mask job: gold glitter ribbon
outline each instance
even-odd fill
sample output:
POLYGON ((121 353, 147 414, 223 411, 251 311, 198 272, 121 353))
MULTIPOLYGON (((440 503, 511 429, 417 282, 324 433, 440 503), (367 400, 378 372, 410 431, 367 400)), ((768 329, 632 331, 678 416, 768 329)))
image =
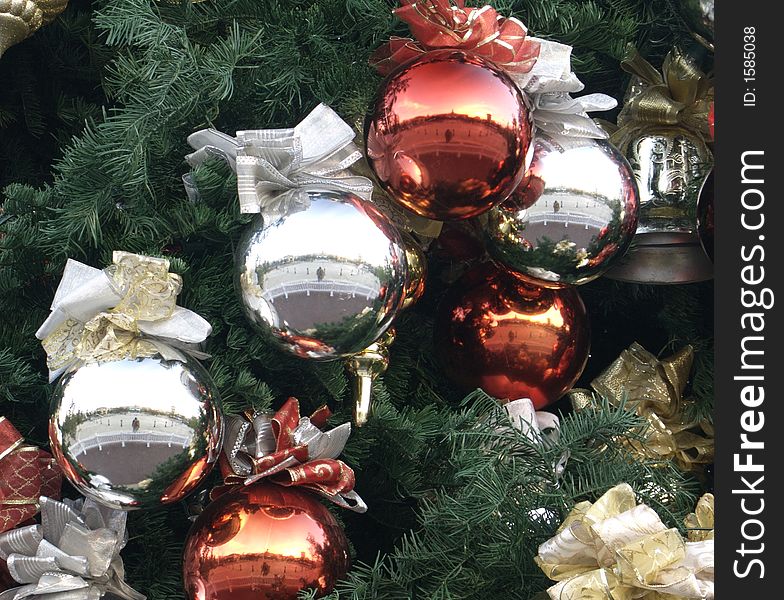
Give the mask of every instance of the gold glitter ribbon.
POLYGON ((656 69, 631 45, 621 63, 621 68, 638 79, 631 82, 641 84, 642 89, 628 100, 617 119, 620 129, 613 134, 611 141, 618 146, 635 129, 648 125, 658 125, 681 126, 707 138, 710 134, 708 117, 714 96, 713 80, 699 69, 679 48, 673 48, 664 59, 661 73, 656 69))
POLYGON ((558 583, 546 590, 551 600, 660 600, 693 599, 708 600, 714 598, 713 566, 714 562, 713 539, 686 542, 676 529, 667 528, 653 509, 644 504, 637 504, 633 490, 628 484, 621 484, 609 490, 594 503, 582 502, 576 505, 553 537, 540 546, 535 561, 547 576, 558 583))
POLYGON ((714 539, 714 496, 710 493, 706 493, 701 497, 696 506, 695 512, 691 513, 684 519, 684 523, 687 529, 687 535, 689 540, 694 542, 714 539))
MULTIPOLYGON (((620 406, 625 401, 624 407, 646 418, 649 427, 646 442, 630 440, 629 444, 644 458, 665 461, 674 460, 682 470, 696 470, 702 465, 712 463, 714 454, 713 428, 709 422, 690 419, 688 415, 693 400, 684 400, 683 396, 692 366, 694 354, 692 347, 688 345, 669 357, 660 360, 635 342, 615 361, 590 384, 599 396, 607 398, 611 405, 620 406)), ((568 393, 574 410, 599 409, 598 398, 589 390, 577 388, 568 393)))
POLYGON ((69 259, 52 306, 52 313, 37 333, 47 354, 47 362, 53 378, 72 364, 94 360, 106 361, 151 356, 157 353, 177 355, 175 347, 194 353, 188 345, 203 341, 211 331, 210 324, 196 314, 176 305, 176 299, 181 289, 182 281, 179 275, 170 273, 168 260, 118 251, 113 254, 113 264, 101 271, 69 259))

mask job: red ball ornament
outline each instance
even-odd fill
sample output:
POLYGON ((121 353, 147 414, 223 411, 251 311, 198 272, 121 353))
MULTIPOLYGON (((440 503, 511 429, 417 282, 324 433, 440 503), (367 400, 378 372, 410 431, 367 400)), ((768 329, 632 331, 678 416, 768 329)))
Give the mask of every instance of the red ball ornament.
POLYGON ((210 503, 193 524, 186 541, 183 564, 185 589, 189 600, 257 600, 262 599, 295 600, 300 589, 314 588, 321 595, 329 593, 349 568, 348 542, 342 529, 327 508, 310 492, 260 482, 228 492, 210 503))
POLYGON ((524 98, 508 75, 486 59, 463 51, 447 49, 431 51, 393 71, 383 84, 365 122, 365 140, 368 161, 381 185, 399 204, 423 217, 439 220, 459 220, 477 216, 506 199, 520 182, 530 159, 529 152, 532 130, 524 98))
POLYGON ((538 409, 556 401, 571 388, 581 374, 587 361, 590 344, 589 324, 584 304, 574 287, 550 289, 527 283, 487 262, 469 271, 446 295, 438 309, 435 326, 435 346, 447 374, 454 382, 467 390, 479 387, 489 394, 503 400, 529 397, 538 409))

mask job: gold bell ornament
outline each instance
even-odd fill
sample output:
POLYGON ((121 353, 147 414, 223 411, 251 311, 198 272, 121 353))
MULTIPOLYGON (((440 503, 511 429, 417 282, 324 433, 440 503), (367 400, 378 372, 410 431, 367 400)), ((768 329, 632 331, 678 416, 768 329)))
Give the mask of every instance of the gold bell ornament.
POLYGON ((694 64, 693 60, 675 47, 665 58, 661 73, 632 48, 622 62, 622 68, 633 75, 624 108, 618 118, 618 129, 611 134, 611 141, 628 160, 636 177, 640 194, 639 223, 630 251, 606 274, 610 278, 637 283, 662 284, 678 284, 702 281, 713 278, 712 264, 702 248, 697 233, 697 203, 713 164, 713 156, 707 142, 709 135, 708 115, 713 97, 713 81, 694 64))

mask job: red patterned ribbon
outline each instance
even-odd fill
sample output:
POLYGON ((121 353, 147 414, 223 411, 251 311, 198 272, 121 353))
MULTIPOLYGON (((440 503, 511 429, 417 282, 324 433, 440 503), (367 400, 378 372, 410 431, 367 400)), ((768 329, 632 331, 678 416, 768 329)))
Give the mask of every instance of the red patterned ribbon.
POLYGON ((59 499, 63 473, 50 454, 36 447, 25 445, 23 438, 9 420, 0 416, 0 533, 14 528, 35 515, 39 510, 38 499, 41 495, 59 499))
POLYGON ((492 6, 487 5, 480 8, 466 8, 464 0, 455 0, 455 5, 449 0, 400 0, 401 5, 393 13, 408 24, 415 39, 394 37, 371 56, 370 63, 384 76, 401 64, 425 52, 437 49, 450 48, 466 50, 489 59, 509 73, 527 73, 533 68, 540 51, 540 43, 526 39, 527 29, 518 19, 501 17, 492 6))
MULTIPOLYGON (((215 489, 211 495, 213 499, 237 484, 248 483, 263 479, 285 486, 300 486, 314 490, 348 507, 357 508, 346 504, 346 500, 358 498, 353 491, 355 480, 354 471, 341 460, 314 456, 310 444, 306 442, 297 442, 297 432, 302 427, 299 402, 296 398, 290 397, 274 416, 271 421, 272 434, 275 440, 275 451, 261 456, 249 455, 253 464, 252 475, 246 476, 234 472, 229 461, 222 458, 221 464, 225 485, 215 489)), ((326 406, 322 406, 309 417, 312 434, 314 428, 319 429, 324 426, 331 413, 326 406)), ((358 506, 364 506, 360 499, 358 506)), ((252 423, 254 419, 247 418, 252 423)))

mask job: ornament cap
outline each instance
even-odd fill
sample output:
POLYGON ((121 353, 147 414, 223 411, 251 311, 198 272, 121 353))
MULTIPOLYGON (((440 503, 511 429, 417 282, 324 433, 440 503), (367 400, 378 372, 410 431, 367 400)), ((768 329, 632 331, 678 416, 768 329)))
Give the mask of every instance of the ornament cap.
POLYGON ((353 388, 354 392, 354 401, 353 422, 359 428, 366 423, 369 417, 371 408, 372 389, 373 381, 389 367, 389 347, 394 341, 395 336, 394 329, 389 329, 383 337, 361 352, 350 358, 346 364, 347 368, 354 376, 353 388))

